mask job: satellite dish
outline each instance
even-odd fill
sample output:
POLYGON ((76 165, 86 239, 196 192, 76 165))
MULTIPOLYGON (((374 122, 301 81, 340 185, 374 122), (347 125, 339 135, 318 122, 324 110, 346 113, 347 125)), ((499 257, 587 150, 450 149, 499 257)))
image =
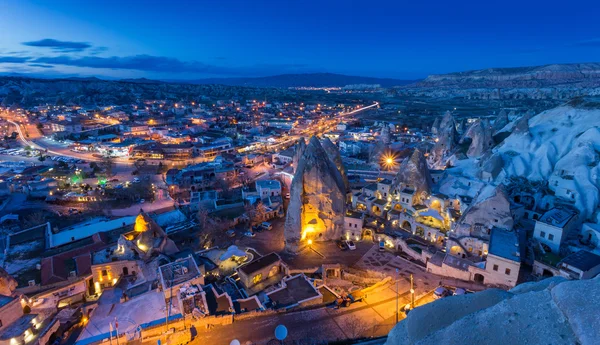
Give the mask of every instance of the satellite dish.
POLYGON ((288 333, 288 332, 287 328, 283 325, 278 325, 275 330, 275 335, 276 339, 282 341, 287 337, 288 333))
POLYGON ((240 341, 236 339, 235 339, 231 341, 230 344, 231 345, 241 345, 240 341))

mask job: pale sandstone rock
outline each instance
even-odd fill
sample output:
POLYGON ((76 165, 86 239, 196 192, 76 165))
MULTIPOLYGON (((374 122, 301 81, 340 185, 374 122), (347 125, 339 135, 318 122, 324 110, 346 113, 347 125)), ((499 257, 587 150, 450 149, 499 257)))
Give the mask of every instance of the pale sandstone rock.
POLYGON ((416 204, 422 204, 425 198, 431 194, 431 189, 432 181, 427 162, 422 152, 418 149, 416 149, 408 160, 403 161, 396 176, 392 182, 391 190, 395 190, 400 191, 405 188, 410 188, 415 190, 413 201, 416 204))
POLYGON ((310 237, 317 241, 338 239, 342 236, 344 225, 345 205, 345 188, 341 174, 333 162, 332 162, 316 137, 312 137, 307 145, 303 155, 298 164, 291 187, 291 196, 286 218, 284 233, 287 251, 297 252, 300 248, 303 231, 311 229, 310 237))

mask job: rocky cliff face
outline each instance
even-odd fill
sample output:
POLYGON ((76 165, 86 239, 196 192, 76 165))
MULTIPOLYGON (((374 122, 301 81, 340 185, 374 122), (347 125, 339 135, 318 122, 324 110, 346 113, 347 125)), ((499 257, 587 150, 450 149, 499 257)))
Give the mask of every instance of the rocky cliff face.
POLYGON ((522 284, 507 292, 502 290, 492 289, 472 294, 448 297, 417 308, 410 312, 407 318, 401 322, 389 333, 386 345, 407 345, 446 344, 450 345, 481 344, 501 345, 512 344, 544 345, 549 344, 575 344, 590 345, 597 344, 600 337, 600 320, 597 316, 597 306, 600 302, 600 276, 592 280, 571 281, 556 277, 546 279, 539 282, 522 284))
POLYGON ((410 188, 415 190, 413 202, 417 204, 422 204, 425 198, 431 194, 431 189, 432 181, 427 162, 422 152, 418 148, 408 160, 403 161, 396 176, 393 180, 391 189, 400 191, 404 188, 410 188))
POLYGON ((322 146, 330 160, 334 163, 341 175, 344 187, 344 191, 349 191, 350 189, 346 170, 343 163, 338 147, 331 142, 330 139, 326 137, 322 139, 322 146))
POLYGON ((287 250, 291 252, 298 252, 303 240, 312 239, 316 241, 339 239, 342 235, 344 226, 345 204, 345 187, 342 176, 335 164, 329 157, 316 137, 312 137, 306 147, 297 167, 291 187, 291 196, 286 218, 284 234, 287 250))

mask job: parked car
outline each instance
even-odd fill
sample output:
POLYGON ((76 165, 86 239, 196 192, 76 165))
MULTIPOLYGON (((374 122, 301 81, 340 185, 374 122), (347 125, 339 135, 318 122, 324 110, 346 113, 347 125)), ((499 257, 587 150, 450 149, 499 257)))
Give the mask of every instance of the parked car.
POLYGON ((434 299, 440 299, 446 297, 450 295, 450 291, 446 288, 442 286, 438 286, 434 291, 433 296, 434 299))
POLYGON ((226 232, 226 233, 228 237, 235 237, 235 230, 231 229, 226 232))
POLYGON ((379 241, 379 251, 385 251, 385 241, 379 241))
POLYGON ((286 193, 285 197, 286 199, 290 199, 291 196, 290 193, 286 193))
POLYGON ((255 232, 262 232, 264 230, 261 225, 255 225, 253 226, 252 227, 252 231, 255 232))
POLYGON ((347 241, 346 242, 346 243, 349 249, 351 250, 355 250, 356 248, 356 247, 353 241, 349 240, 347 241))
POLYGON ((268 230, 272 230, 273 227, 272 227, 271 223, 267 222, 263 222, 261 225, 263 229, 268 230))
POLYGON ((348 247, 344 241, 338 240, 337 239, 336 244, 338 247, 339 248, 343 251, 348 249, 348 247))
POLYGON ((140 199, 139 203, 141 204, 145 203, 145 199, 140 199))
POLYGON ((140 179, 136 177, 137 178, 134 178, 132 182, 135 183, 140 183, 140 179))
POLYGON ((244 236, 251 237, 251 238, 256 236, 256 234, 255 233, 251 231, 248 231, 244 233, 244 236))

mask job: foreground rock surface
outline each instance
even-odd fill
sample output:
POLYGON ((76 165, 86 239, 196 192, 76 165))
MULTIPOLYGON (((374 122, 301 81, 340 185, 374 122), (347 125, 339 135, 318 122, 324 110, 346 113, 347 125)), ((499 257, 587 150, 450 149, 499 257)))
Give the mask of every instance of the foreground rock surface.
POLYGON ((413 344, 500 344, 541 344, 597 344, 600 337, 600 320, 597 313, 597 307, 600 302, 600 276, 592 280, 568 281, 563 278, 551 278, 539 282, 523 284, 507 292, 493 289, 469 295, 448 297, 415 309, 388 334, 387 345, 413 344))

